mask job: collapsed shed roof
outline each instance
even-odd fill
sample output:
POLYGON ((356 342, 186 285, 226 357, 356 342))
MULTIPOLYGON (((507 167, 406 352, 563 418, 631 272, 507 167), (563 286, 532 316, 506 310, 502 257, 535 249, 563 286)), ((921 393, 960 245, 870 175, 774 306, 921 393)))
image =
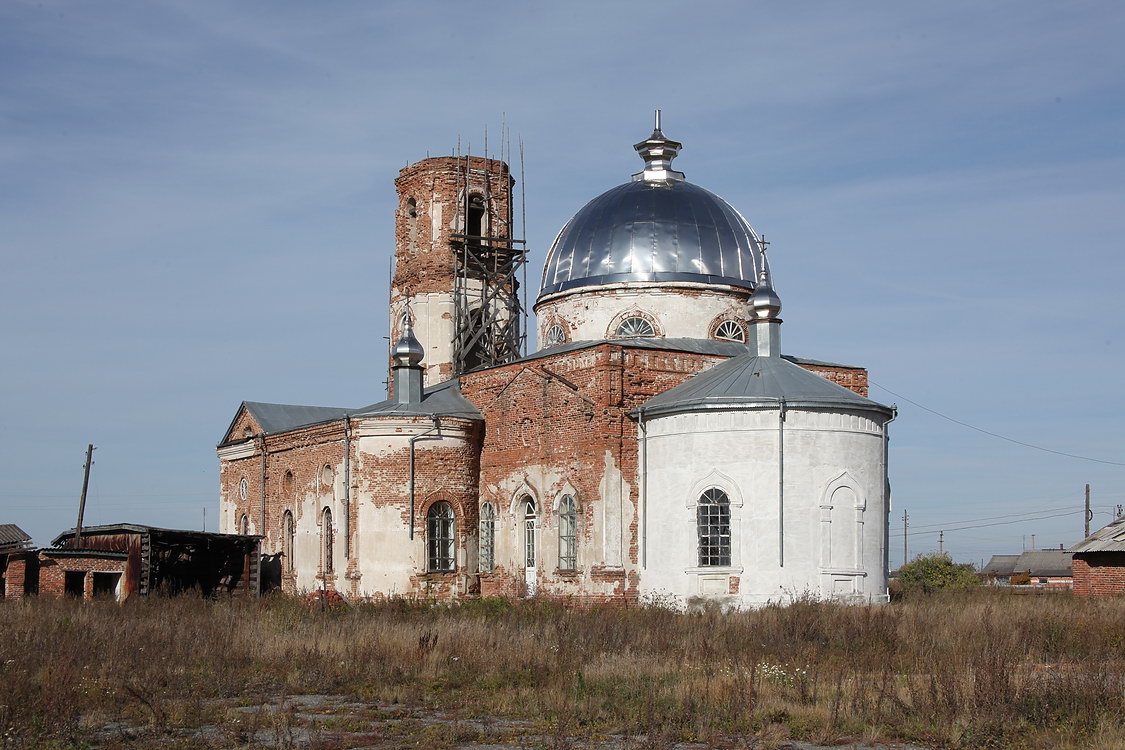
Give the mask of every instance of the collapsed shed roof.
POLYGON ((18 526, 14 524, 0 524, 0 551, 16 551, 30 548, 31 537, 18 526))

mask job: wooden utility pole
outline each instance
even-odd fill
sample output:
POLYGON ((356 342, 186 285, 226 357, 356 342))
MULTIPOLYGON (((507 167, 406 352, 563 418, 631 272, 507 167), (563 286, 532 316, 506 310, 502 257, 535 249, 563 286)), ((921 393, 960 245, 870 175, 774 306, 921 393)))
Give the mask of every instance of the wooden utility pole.
POLYGON ((1089 537, 1090 533, 1090 522, 1092 518, 1091 506, 1090 502, 1091 496, 1091 489, 1090 484, 1086 483, 1085 486, 1085 503, 1084 526, 1084 538, 1089 537))
POLYGON ((908 513, 904 508, 903 517, 903 566, 909 561, 908 555, 908 513))
POLYGON ((92 453, 94 449, 94 444, 88 444, 84 472, 84 477, 80 500, 76 527, 75 538, 76 547, 81 537, 83 522, 84 511, 92 462, 92 453))

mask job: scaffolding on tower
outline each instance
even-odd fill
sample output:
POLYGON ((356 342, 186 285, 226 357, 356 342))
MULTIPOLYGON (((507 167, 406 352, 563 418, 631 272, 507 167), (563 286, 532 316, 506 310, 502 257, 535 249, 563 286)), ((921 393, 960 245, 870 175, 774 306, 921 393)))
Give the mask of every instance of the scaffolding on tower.
MULTIPOLYGON (((469 371, 504 364, 520 357, 526 344, 526 310, 521 301, 521 270, 526 281, 526 240, 513 238, 514 212, 512 190, 515 182, 506 163, 502 144, 500 161, 461 153, 458 145, 456 230, 450 237, 455 265, 454 300, 453 377, 469 371)), ((523 199, 523 154, 521 145, 520 154, 521 167, 520 192, 521 218, 523 199)))

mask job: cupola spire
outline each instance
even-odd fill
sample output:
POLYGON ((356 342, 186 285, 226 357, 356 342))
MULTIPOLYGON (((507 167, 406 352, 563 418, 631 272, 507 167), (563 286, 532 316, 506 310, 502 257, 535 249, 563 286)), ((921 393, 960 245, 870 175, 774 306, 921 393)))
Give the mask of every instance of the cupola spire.
POLYGON ((758 276, 758 281, 749 301, 749 309, 751 326, 750 347, 757 356, 777 357, 781 356, 780 335, 780 325, 782 321, 778 316, 781 309, 781 300, 772 287, 770 275, 765 258, 765 243, 762 241, 762 266, 758 276))
POLYGON ((415 336, 413 330, 413 314, 407 304, 402 314, 400 336, 392 350, 392 373, 394 388, 394 400, 399 403, 417 403, 422 400, 424 367, 420 366, 424 355, 424 349, 415 336))
POLYGON ((681 143, 668 139, 661 130, 661 110, 657 109, 655 113, 655 123, 653 132, 648 139, 634 145, 634 149, 638 152, 645 163, 644 171, 633 175, 633 181, 666 182, 685 179, 685 174, 671 169, 671 162, 678 154, 679 150, 683 147, 681 143))

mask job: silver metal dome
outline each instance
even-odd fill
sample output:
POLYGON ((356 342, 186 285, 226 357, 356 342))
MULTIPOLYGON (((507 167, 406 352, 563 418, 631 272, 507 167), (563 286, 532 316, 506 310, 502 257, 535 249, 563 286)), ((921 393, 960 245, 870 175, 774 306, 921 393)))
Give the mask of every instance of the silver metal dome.
POLYGON ((755 288, 759 272, 766 266, 761 240, 742 216, 722 198, 685 180, 667 167, 680 144, 666 140, 658 128, 650 139, 635 146, 646 161, 646 171, 634 176, 634 181, 615 187, 587 203, 562 229, 546 258, 539 297, 577 287, 625 282, 697 282, 755 288), (654 170, 653 153, 661 154, 660 170, 654 170))

